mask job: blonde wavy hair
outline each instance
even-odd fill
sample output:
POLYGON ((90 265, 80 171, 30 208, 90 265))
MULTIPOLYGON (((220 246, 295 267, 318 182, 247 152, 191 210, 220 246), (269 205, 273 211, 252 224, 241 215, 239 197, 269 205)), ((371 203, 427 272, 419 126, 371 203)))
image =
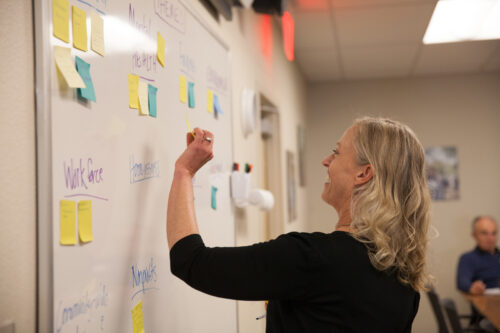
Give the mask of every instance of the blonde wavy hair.
POLYGON ((370 164, 373 169, 373 178, 368 182, 354 189, 351 204, 351 209, 353 236, 367 247, 370 260, 373 266, 380 271, 396 271, 398 280, 417 291, 426 290, 425 284, 430 282, 425 270, 426 252, 430 222, 429 210, 430 206, 430 195, 427 184, 425 170, 425 154, 422 146, 413 132, 408 126, 389 119, 367 117, 358 119, 354 123, 354 146, 358 164, 363 165, 370 164))

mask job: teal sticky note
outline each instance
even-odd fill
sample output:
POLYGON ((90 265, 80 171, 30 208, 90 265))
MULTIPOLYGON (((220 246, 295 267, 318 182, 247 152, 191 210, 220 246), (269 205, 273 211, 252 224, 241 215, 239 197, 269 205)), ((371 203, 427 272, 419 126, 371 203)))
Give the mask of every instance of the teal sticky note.
POLYGON ((225 113, 223 113, 219 103, 218 95, 214 94, 214 112, 217 118, 218 114, 224 115, 223 114, 225 113))
POLYGON ((76 63, 76 68, 79 74, 83 80, 86 86, 85 88, 77 88, 77 93, 79 97, 96 102, 96 98, 94 88, 91 77, 90 72, 90 64, 86 62, 77 56, 75 57, 76 63))
POLYGON ((194 83, 192 82, 188 82, 188 105, 190 108, 194 108, 195 106, 195 102, 194 87, 194 83))
POLYGON ((149 111, 149 115, 156 118, 157 116, 157 104, 156 100, 157 92, 157 88, 153 86, 150 84, 148 84, 148 93, 149 111))
POLYGON ((217 209, 217 205, 216 194, 218 189, 216 187, 212 186, 211 189, 211 208, 215 210, 217 209))

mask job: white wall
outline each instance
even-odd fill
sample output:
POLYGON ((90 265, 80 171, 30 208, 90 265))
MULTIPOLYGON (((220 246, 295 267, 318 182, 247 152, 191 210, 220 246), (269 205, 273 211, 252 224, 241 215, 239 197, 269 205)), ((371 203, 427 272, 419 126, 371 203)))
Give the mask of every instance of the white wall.
POLYGON ((1 56, 0 67, 0 100, 2 104, 0 115, 0 177, 0 265, 2 269, 0 276, 0 322, 10 319, 15 321, 16 332, 35 332, 36 232, 35 162, 34 85, 32 18, 31 0, 1 0, 0 5, 0 52, 1 56))
MULTIPOLYGON (((13 318, 18 332, 34 332, 36 324, 35 314, 36 294, 36 228, 35 131, 32 2, 28 0, 1 0, 0 5, 0 53, 2 57, 0 64, 0 100, 2 104, 0 115, 0 152, 2 159, 0 166, 0 209, 2 213, 0 227, 0 263, 4 269, 0 277, 0 321, 13 318)), ((234 141, 234 159, 242 163, 250 162, 254 164, 252 184, 257 187, 262 176, 260 134, 256 133, 244 138, 241 130, 240 119, 240 93, 244 87, 256 89, 270 99, 281 111, 281 138, 282 152, 280 157, 285 167, 285 149, 297 152, 296 133, 296 124, 305 123, 305 83, 295 64, 287 61, 284 57, 279 25, 274 21, 272 39, 272 57, 264 56, 261 48, 260 27, 261 16, 238 8, 233 11, 233 21, 227 22, 222 17, 218 24, 197 0, 189 0, 191 4, 230 47, 232 55, 232 66, 234 141)), ((237 245, 244 245, 264 240, 265 233, 262 224, 263 214, 253 207, 237 213, 237 245)), ((264 312, 263 302, 239 302, 239 332, 264 332, 265 320, 255 321, 256 317, 264 312)), ((284 231, 304 230, 306 226, 306 189, 297 187, 297 221, 285 224, 284 231)), ((283 193, 286 193, 285 171, 282 175, 283 193)), ((283 215, 287 221, 286 208, 284 204, 283 215)))
MULTIPOLYGON (((309 218, 311 230, 332 232, 337 218, 335 211, 321 201, 320 196, 326 174, 320 162, 329 153, 346 128, 350 126, 355 118, 365 115, 389 117, 406 123, 414 130, 424 146, 452 145, 458 148, 460 191, 460 201, 434 202, 432 206, 432 222, 439 232, 440 236, 432 241, 429 253, 430 272, 437 278, 437 290, 441 297, 452 297, 458 304, 460 312, 469 312, 469 307, 461 295, 456 291, 455 277, 458 258, 460 254, 473 248, 474 244, 470 236, 470 222, 476 214, 490 214, 500 220, 500 178, 498 174, 500 162, 500 74, 493 73, 481 75, 436 77, 426 78, 362 81, 340 84, 312 84, 308 90, 308 164, 309 218)), ((431 312, 427 296, 423 295, 414 327, 416 333, 437 332, 437 326, 431 312)))

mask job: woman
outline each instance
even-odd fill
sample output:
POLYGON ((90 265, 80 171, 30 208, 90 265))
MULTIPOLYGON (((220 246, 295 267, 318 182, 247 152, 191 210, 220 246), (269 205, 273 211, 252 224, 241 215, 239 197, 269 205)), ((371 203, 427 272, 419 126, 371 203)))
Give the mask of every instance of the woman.
POLYGON ((387 119, 362 118, 356 121, 344 134, 333 151, 322 163, 327 169, 327 176, 322 195, 324 201, 335 208, 339 217, 335 231, 329 234, 317 233, 290 233, 268 242, 245 247, 225 248, 206 248, 197 229, 193 204, 192 178, 198 169, 212 158, 213 134, 195 128, 196 139, 188 135, 187 148, 177 161, 168 204, 167 219, 167 232, 172 272, 194 288, 215 296, 243 300, 268 300, 266 332, 409 332, 419 304, 419 291, 423 290, 427 278, 424 271, 429 219, 429 195, 425 177, 423 148, 414 134, 407 126, 387 119))

